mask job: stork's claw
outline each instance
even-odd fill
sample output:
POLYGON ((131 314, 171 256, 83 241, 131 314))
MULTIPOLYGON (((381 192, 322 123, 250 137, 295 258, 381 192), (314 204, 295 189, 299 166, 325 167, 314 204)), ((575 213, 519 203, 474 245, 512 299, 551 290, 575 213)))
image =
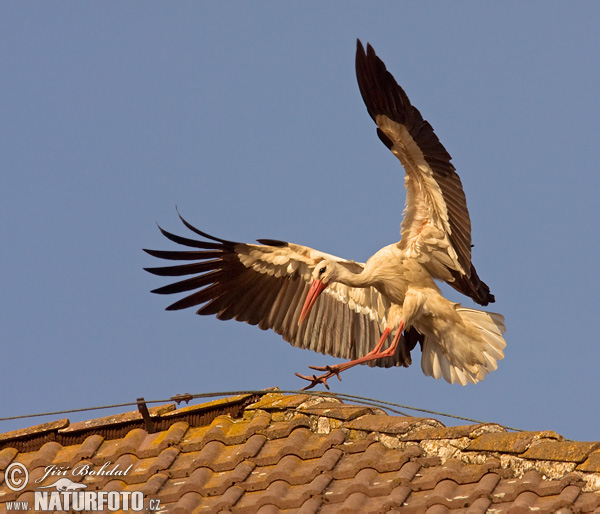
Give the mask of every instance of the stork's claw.
POLYGON ((299 377, 312 383, 306 386, 301 390, 307 390, 312 388, 319 384, 323 384, 328 390, 330 389, 327 383, 327 378, 329 378, 328 374, 325 374, 318 377, 315 374, 311 377, 297 373, 294 374, 299 377))
POLYGON ((329 391, 330 388, 327 382, 327 380, 333 376, 337 376, 338 380, 342 381, 341 380, 340 373, 341 371, 338 366, 325 366, 321 367, 315 366, 308 366, 312 369, 319 371, 325 371, 327 372, 319 376, 314 375, 310 376, 302 375, 298 373, 294 374, 299 377, 312 383, 301 389, 303 390, 307 390, 312 388, 319 384, 323 384, 329 391))
POLYGON ((335 375, 338 379, 340 381, 342 380, 340 376, 341 371, 340 367, 336 365, 332 366, 326 365, 328 366, 309 366, 309 368, 319 371, 326 371, 327 373, 327 377, 325 378, 329 378, 335 375))

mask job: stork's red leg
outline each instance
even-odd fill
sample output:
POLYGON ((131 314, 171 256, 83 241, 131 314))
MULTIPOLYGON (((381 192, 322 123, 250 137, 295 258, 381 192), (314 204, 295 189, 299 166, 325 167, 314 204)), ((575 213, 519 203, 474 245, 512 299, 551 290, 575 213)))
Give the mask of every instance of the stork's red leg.
POLYGON ((335 376, 341 381, 340 373, 357 365, 378 359, 393 356, 396 352, 403 330, 404 324, 402 320, 390 347, 386 350, 382 351, 383 346, 391 330, 387 326, 378 343, 374 349, 363 357, 344 363, 331 366, 318 367, 314 366, 309 367, 318 371, 327 371, 322 375, 318 376, 314 375, 311 377, 296 373, 296 376, 311 382, 308 386, 304 387, 303 390, 310 389, 320 383, 329 389, 327 382, 328 379, 335 376))

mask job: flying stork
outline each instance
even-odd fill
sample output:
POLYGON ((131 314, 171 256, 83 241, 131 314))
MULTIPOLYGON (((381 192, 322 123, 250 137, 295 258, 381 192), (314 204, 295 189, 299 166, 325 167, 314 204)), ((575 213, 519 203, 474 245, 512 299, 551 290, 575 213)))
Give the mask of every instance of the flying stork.
POLYGON ((429 123, 424 119, 368 43, 366 48, 357 40, 356 69, 359 88, 369 114, 377 124, 377 135, 400 161, 405 169, 406 203, 400 241, 384 247, 363 263, 344 259, 304 246, 272 239, 259 239, 257 244, 240 243, 212 236, 196 228, 180 216, 184 225, 202 239, 178 236, 159 227, 164 236, 189 250, 144 250, 156 258, 190 263, 145 269, 155 275, 173 277, 192 276, 151 291, 158 294, 191 293, 167 307, 170 311, 200 306, 196 314, 215 315, 222 320, 233 319, 273 330, 294 346, 349 360, 342 364, 312 368, 325 372, 319 376, 298 376, 310 381, 309 388, 321 383, 328 387, 327 379, 358 364, 383 367, 410 366, 412 349, 420 342, 422 353, 421 366, 425 375, 464 385, 478 382, 495 369, 504 355, 504 319, 501 315, 464 307, 443 297, 434 280, 441 280, 483 306, 495 301, 488 286, 479 278, 471 261, 471 225, 462 185, 448 154, 429 123))

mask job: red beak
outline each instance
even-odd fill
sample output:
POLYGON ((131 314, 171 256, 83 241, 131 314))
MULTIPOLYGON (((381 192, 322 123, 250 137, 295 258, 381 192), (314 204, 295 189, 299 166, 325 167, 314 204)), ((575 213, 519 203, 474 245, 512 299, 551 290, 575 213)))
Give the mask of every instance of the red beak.
POLYGON ((318 297, 327 286, 320 280, 314 279, 311 285, 308 293, 302 310, 298 322, 299 326, 308 316, 312 308, 318 297))

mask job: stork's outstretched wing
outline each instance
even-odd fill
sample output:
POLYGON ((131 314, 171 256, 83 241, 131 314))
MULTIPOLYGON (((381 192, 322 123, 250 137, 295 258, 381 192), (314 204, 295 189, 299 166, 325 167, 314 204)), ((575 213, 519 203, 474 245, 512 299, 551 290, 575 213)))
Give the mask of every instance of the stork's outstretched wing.
MULTIPOLYGON (((181 251, 144 250, 151 256, 169 260, 194 262, 172 266, 145 268, 148 272, 161 276, 175 277, 192 275, 191 277, 154 290, 158 294, 191 293, 169 306, 166 310, 176 310, 199 306, 197 314, 214 315, 223 320, 234 319, 256 325, 262 329, 272 329, 294 346, 346 359, 355 359, 368 353, 376 344, 384 331, 389 304, 375 288, 353 288, 337 283, 330 284, 305 322, 298 326, 298 320, 311 280, 311 275, 315 265, 324 259, 335 260, 357 273, 362 270, 363 264, 344 260, 304 246, 273 240, 259 240, 259 244, 247 244, 229 241, 211 236, 197 229, 181 218, 186 227, 205 240, 197 240, 178 236, 159 228, 164 235, 173 242, 194 249, 181 251)), ((410 364, 410 351, 415 345, 418 334, 412 332, 399 353, 392 358, 376 361, 373 365, 384 367, 410 364)))
POLYGON ((366 52, 358 40, 356 59, 356 72, 360 91, 369 113, 378 126, 377 133, 381 140, 401 162, 406 172, 405 184, 407 189, 405 216, 401 226, 401 246, 412 257, 422 261, 433 276, 446 282, 481 305, 485 305, 495 300, 487 285, 480 280, 471 262, 471 226, 464 193, 460 179, 451 163, 451 157, 440 142, 431 126, 411 104, 407 96, 368 43, 366 52))

